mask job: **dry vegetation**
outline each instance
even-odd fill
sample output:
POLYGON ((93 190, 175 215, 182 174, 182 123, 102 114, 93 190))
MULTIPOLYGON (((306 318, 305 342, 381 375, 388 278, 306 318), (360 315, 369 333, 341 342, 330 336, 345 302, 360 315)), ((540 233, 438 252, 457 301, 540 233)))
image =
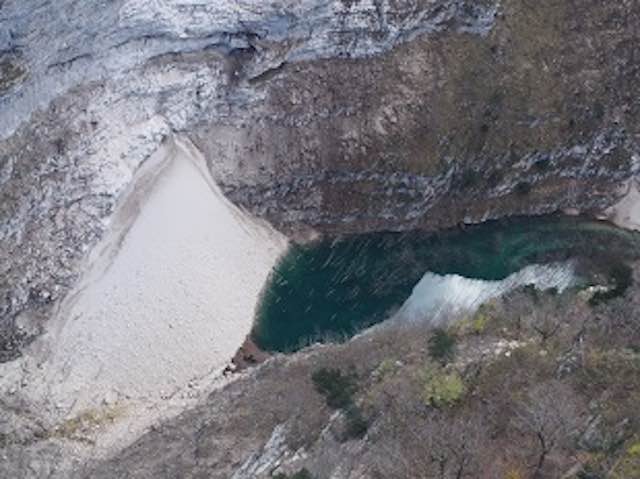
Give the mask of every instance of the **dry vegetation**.
POLYGON ((7 91, 16 84, 23 80, 27 73, 24 68, 10 59, 0 57, 0 95, 7 91))
POLYGON ((640 391, 640 327, 636 322, 637 303, 633 295, 593 305, 585 294, 540 292, 525 288, 482 308, 477 314, 456 323, 447 330, 383 329, 340 348, 334 359, 340 364, 353 366, 359 381, 355 400, 367 414, 369 427, 361 460, 371 478, 575 478, 640 477, 640 443, 637 439, 640 391), (382 357, 375 368, 371 369, 373 350, 382 357))
POLYGON ((111 405, 99 408, 89 409, 82 412, 73 418, 67 419, 47 433, 47 436, 51 438, 60 438, 83 442, 92 443, 92 438, 96 431, 117 420, 124 412, 124 407, 116 405, 111 405))
POLYGON ((525 288, 482 307, 475 315, 457 320, 447 329, 434 331, 423 325, 386 324, 343 344, 318 346, 290 357, 277 356, 212 396, 206 405, 147 435, 129 453, 106 464, 95 477, 110 477, 119 472, 135 478, 137 464, 146 461, 144 468, 165 478, 184 470, 193 471, 193 477, 229 477, 245 463, 271 458, 261 472, 246 477, 416 479, 556 479, 640 478, 640 326, 636 321, 640 298, 640 289, 632 286, 624 296, 590 305, 590 292, 541 293, 525 288), (278 427, 284 432, 283 449, 266 448, 278 427), (157 453, 158 444, 163 444, 162 454, 150 470, 149 456, 157 453))

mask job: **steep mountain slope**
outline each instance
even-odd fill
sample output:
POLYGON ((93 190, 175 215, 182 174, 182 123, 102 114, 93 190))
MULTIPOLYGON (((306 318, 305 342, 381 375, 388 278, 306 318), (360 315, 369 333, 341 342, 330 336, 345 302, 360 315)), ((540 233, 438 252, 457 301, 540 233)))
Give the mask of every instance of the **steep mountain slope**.
MULTIPOLYGON (((41 339, 68 319, 65 306, 85 283, 98 247, 120 227, 117 218, 130 203, 144 169, 154 170, 153 155, 176 143, 189 144, 206 165, 206 174, 252 225, 264 220, 291 239, 303 241, 317 234, 383 230, 434 229, 516 214, 528 215, 562 211, 612 216, 626 224, 637 224, 635 177, 640 166, 640 63, 638 56, 640 4, 632 0, 605 2, 598 0, 353 0, 113 0, 0 0, 0 377, 12 379, 0 382, 0 447, 9 433, 34 438, 70 413, 69 406, 52 404, 39 413, 22 382, 57 350, 41 339), (626 195, 622 213, 615 205, 626 195)), ((45 436, 47 440, 5 462, 13 474, 64 475, 91 447, 74 454, 60 452, 66 438, 45 436), (64 466, 51 473, 55 461, 64 466)), ((58 364, 74 363, 66 356, 58 364)))
POLYGON ((633 94, 640 81, 634 46, 637 39, 638 8, 634 2, 542 1, 533 6, 518 0, 471 2, 457 0, 256 2, 100 1, 64 3, 40 0, 37 4, 5 0, 0 10, 1 88, 0 93, 2 273, 0 316, 2 358, 14 358, 28 332, 16 326, 24 316, 46 318, 54 304, 76 283, 85 253, 97 243, 135 172, 169 135, 186 132, 203 151, 214 176, 231 199, 288 232, 301 235, 307 228, 334 231, 443 226, 515 213, 531 214, 567 208, 601 211, 612 204, 623 183, 637 169, 638 100, 633 94))

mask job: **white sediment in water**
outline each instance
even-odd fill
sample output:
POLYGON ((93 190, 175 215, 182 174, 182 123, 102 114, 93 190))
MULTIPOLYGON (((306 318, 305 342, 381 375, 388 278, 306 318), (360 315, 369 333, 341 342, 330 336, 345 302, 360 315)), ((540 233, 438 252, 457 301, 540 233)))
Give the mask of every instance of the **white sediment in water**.
POLYGON ((483 303, 522 286, 531 285, 541 290, 555 288, 561 291, 575 284, 577 278, 571 262, 542 265, 530 265, 500 281, 490 281, 466 278, 455 274, 440 275, 429 272, 425 274, 414 288, 411 295, 398 312, 396 318, 403 321, 429 321, 435 325, 442 323, 453 315, 463 312, 473 312, 483 303))
MULTIPOLYGON (((228 201, 211 179, 203 159, 189 141, 176 139, 168 142, 148 163, 116 214, 108 234, 89 262, 86 275, 48 324, 48 330, 13 367, 18 393, 42 412, 49 409, 68 417, 109 404, 124 404, 130 411, 130 421, 122 435, 128 438, 140 425, 132 425, 136 415, 147 425, 160 416, 147 410, 167 402, 167 398, 187 389, 190 397, 197 396, 198 379, 207 377, 205 390, 229 362, 251 329, 258 298, 272 268, 287 246, 286 239, 267 225, 252 218, 228 201), (145 414, 135 414, 135 407, 147 409, 145 414)), ((188 405, 181 400, 179 409, 188 405)))

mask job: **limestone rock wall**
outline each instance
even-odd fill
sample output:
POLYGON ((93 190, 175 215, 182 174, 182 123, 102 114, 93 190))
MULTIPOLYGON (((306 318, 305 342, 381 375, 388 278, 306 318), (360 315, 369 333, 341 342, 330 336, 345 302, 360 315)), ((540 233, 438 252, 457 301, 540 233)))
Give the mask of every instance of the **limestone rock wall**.
POLYGON ((118 201, 125 195, 135 172, 170 134, 187 134, 206 154, 212 172, 230 199, 293 236, 308 229, 329 232, 441 227, 511 214, 537 214, 566 208, 598 212, 613 203, 620 184, 635 173, 640 155, 637 141, 640 107, 636 95, 640 77, 636 48, 640 9, 634 1, 606 2, 591 0, 525 2, 521 0, 333 0, 225 1, 149 0, 33 1, 4 0, 0 8, 0 362, 14 358, 30 336, 37 335, 55 305, 77 281, 85 257, 105 231, 118 201))
MULTIPOLYGON (((379 0, 356 2, 317 0, 266 2, 252 0, 196 2, 171 0, 63 1, 40 0, 33 2, 11 0, 0 2, 0 242, 0 362, 17 356, 20 345, 39 332, 52 308, 77 280, 83 259, 104 233, 118 200, 125 194, 135 172, 171 132, 196 132, 208 126, 214 131, 208 141, 221 141, 224 149, 237 147, 222 130, 230 129, 237 138, 269 107, 265 84, 287 64, 338 57, 368 57, 389 51, 396 45, 422 35, 451 30, 475 36, 486 35, 493 25, 497 9, 496 1, 441 0, 424 2, 379 0)), ((213 170, 238 172, 236 166, 244 160, 212 148, 209 159, 213 170)))

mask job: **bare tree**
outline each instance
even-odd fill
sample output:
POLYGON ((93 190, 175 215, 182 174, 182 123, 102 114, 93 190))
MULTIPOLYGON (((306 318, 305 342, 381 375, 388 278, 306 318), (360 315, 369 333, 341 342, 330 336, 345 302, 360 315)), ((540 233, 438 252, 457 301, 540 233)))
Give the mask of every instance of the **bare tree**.
POLYGON ((556 380, 551 380, 534 387, 517 410, 514 422, 517 429, 531 436, 537 445, 537 451, 533 474, 533 478, 541 478, 546 463, 550 455, 567 445, 579 422, 579 418, 575 392, 568 386, 556 380))
POLYGON ((458 411, 452 414, 442 411, 428 410, 417 404, 396 401, 394 405, 389 408, 378 432, 381 438, 377 445, 381 450, 378 456, 378 470, 386 479, 411 477, 417 479, 469 479, 478 477, 487 438, 485 422, 477 415, 470 416, 458 411))
POLYGON ((530 287, 509 296, 508 311, 515 316, 518 331, 526 334, 527 330, 536 334, 543 346, 560 331, 562 327, 571 323, 575 318, 574 306, 571 300, 571 296, 566 294, 559 294, 554 291, 548 291, 540 292, 530 287))

